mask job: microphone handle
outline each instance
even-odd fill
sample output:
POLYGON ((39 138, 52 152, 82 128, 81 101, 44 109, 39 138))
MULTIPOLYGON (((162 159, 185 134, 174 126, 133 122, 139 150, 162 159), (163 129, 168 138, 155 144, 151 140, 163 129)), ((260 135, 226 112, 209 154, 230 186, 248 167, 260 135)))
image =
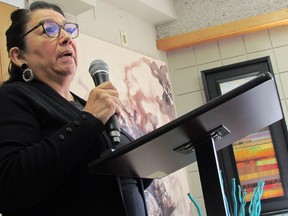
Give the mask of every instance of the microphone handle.
MULTIPOLYGON (((112 115, 106 123, 105 125, 106 129, 106 132, 111 139, 112 143, 116 145, 120 143, 120 131, 121 131, 119 122, 117 117, 115 113, 114 115, 112 115)), ((100 71, 102 72, 98 72, 96 75, 92 76, 94 82, 96 86, 100 85, 100 84, 109 80, 109 74, 105 71, 100 71)))
POLYGON ((110 117, 110 118, 107 122, 105 126, 106 126, 106 132, 109 136, 114 144, 116 145, 120 143, 120 132, 121 130, 119 122, 117 117, 116 114, 115 114, 110 117))

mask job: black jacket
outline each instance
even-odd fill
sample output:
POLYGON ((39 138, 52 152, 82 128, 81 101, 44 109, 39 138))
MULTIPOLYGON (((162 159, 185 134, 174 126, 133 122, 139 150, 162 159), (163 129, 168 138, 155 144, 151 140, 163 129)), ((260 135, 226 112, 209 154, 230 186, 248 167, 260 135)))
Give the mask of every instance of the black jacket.
MULTIPOLYGON (((26 216, 48 216, 71 216, 126 215, 125 208, 121 194, 121 188, 118 177, 99 175, 94 175, 89 172, 87 164, 97 158, 110 142, 104 131, 104 125, 96 118, 89 113, 81 111, 48 86, 38 81, 34 81, 30 83, 16 82, 0 86, 0 212, 5 216, 17 215, 26 216)), ((129 142, 129 137, 122 135, 121 140, 122 144, 129 142)), ((79 101, 84 105, 85 101, 78 97, 79 101)), ((139 179, 137 183, 141 186, 143 182, 139 179)))

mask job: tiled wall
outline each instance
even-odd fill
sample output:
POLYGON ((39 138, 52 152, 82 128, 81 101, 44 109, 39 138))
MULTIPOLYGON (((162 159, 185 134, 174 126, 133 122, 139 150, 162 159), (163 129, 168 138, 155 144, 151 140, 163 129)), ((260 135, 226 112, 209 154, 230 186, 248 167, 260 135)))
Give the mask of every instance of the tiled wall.
MULTIPOLYGON (((288 122, 288 27, 284 26, 232 38, 213 42, 179 50, 168 52, 168 62, 170 69, 170 76, 172 84, 176 109, 178 116, 190 111, 205 103, 206 101, 201 76, 201 71, 204 70, 244 61, 266 56, 270 56, 283 109, 286 122, 288 122)), ((204 210, 204 204, 199 177, 197 164, 193 164, 187 167, 189 178, 190 190, 204 210)))

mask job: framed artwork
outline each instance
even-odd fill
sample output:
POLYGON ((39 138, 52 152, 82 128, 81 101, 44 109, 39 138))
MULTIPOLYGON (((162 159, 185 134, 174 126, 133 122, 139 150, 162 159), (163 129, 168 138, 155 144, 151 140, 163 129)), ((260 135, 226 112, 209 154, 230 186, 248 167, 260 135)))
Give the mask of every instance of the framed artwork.
MULTIPOLYGON (((232 199, 231 195, 232 189, 232 179, 235 178, 237 183, 247 192, 246 200, 248 208, 251 196, 259 181, 263 180, 265 183, 263 194, 261 198, 261 206, 262 208, 261 215, 273 215, 279 213, 288 212, 288 163, 287 132, 285 120, 283 119, 271 125, 245 137, 226 148, 218 152, 219 163, 223 176, 225 191, 230 207, 232 206, 232 199)), ((273 70, 269 56, 265 57, 207 70, 201 71, 202 80, 204 85, 204 89, 207 101, 209 101, 237 87, 254 78, 258 75, 264 72, 269 72, 274 76, 273 70)))

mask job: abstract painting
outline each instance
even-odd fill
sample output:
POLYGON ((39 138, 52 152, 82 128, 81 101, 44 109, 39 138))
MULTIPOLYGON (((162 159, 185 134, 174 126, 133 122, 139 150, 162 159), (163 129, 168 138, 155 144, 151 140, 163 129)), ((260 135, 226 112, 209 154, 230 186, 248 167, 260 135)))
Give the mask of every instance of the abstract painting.
MULTIPOLYGON (((104 42, 84 34, 80 34, 79 38, 77 38, 79 60, 77 73, 74 79, 72 90, 86 100, 90 91, 94 86, 92 79, 88 71, 91 62, 96 59, 100 59, 106 62, 109 67, 109 77, 118 90, 121 102, 122 110, 120 122, 122 128, 129 133, 132 137, 136 139, 171 121, 176 118, 171 88, 166 63, 161 61, 109 43, 104 42)), ((189 189, 187 180, 186 171, 182 169, 162 179, 156 179, 145 192, 148 208, 149 215, 162 216, 193 215, 193 210, 187 195, 189 189)))

